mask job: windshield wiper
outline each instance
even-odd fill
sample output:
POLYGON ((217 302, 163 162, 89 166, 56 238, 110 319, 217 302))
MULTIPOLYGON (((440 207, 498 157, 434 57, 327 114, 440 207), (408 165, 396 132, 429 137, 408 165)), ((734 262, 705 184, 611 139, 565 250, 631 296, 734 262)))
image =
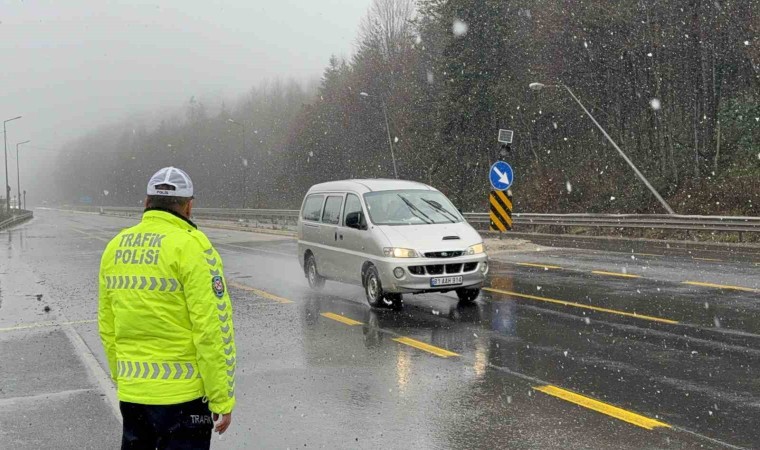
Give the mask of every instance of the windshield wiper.
POLYGON ((435 223, 432 219, 420 210, 410 201, 399 194, 397 194, 404 202, 410 209, 414 215, 425 222, 425 223, 430 224, 435 223))
POLYGON ((458 221, 458 217, 446 209, 441 205, 438 202, 423 198, 421 199, 444 216, 448 220, 453 223, 455 223, 458 221))

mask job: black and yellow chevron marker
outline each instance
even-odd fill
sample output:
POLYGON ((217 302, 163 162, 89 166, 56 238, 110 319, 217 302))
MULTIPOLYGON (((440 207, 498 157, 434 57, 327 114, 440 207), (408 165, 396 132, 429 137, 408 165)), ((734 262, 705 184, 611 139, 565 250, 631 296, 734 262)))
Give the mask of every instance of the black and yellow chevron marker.
POLYGON ((512 210, 511 193, 502 191, 491 191, 489 198, 490 208, 490 230, 495 231, 504 232, 512 229, 512 210))

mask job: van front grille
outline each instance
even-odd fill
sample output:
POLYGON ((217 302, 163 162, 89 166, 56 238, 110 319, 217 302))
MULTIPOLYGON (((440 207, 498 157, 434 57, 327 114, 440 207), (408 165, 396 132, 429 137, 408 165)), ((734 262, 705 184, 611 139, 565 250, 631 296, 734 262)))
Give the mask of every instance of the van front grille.
POLYGON ((428 258, 450 258, 462 256, 465 253, 462 251, 441 251, 437 252, 428 252, 423 255, 428 258))
POLYGON ((464 267, 464 272, 474 271, 477 266, 477 263, 467 263, 465 264, 459 263, 453 264, 441 264, 421 266, 409 266, 408 271, 413 275, 422 276, 427 274, 428 275, 434 276, 446 274, 457 274, 462 273, 464 267))
POLYGON ((461 262, 460 264, 449 264, 445 265, 445 269, 447 274, 457 274, 461 272, 463 264, 462 266, 461 262))
POLYGON ((426 267, 428 275, 440 275, 444 273, 444 265, 427 265, 426 267))

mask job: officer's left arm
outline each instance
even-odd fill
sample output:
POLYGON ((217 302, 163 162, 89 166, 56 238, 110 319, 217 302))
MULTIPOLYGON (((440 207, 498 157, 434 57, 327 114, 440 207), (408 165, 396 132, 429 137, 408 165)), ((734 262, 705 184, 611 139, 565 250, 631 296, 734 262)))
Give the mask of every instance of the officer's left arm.
POLYGON ((200 239, 186 246, 183 252, 180 277, 183 284, 193 329, 192 333, 197 352, 197 360, 211 411, 218 414, 230 413, 235 406, 235 380, 236 354, 232 316, 232 307, 223 274, 223 267, 220 256, 206 239, 200 239))

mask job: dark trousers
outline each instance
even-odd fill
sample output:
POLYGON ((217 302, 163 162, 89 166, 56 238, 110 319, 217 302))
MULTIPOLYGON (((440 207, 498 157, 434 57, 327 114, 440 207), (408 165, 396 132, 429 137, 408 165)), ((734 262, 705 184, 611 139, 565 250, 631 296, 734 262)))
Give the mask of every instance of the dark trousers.
POLYGON ((122 450, 150 449, 171 450, 180 449, 205 450, 209 449, 213 423, 208 406, 200 398, 189 402, 173 405, 146 405, 124 402, 120 402, 120 408, 123 419, 123 427, 122 450))

